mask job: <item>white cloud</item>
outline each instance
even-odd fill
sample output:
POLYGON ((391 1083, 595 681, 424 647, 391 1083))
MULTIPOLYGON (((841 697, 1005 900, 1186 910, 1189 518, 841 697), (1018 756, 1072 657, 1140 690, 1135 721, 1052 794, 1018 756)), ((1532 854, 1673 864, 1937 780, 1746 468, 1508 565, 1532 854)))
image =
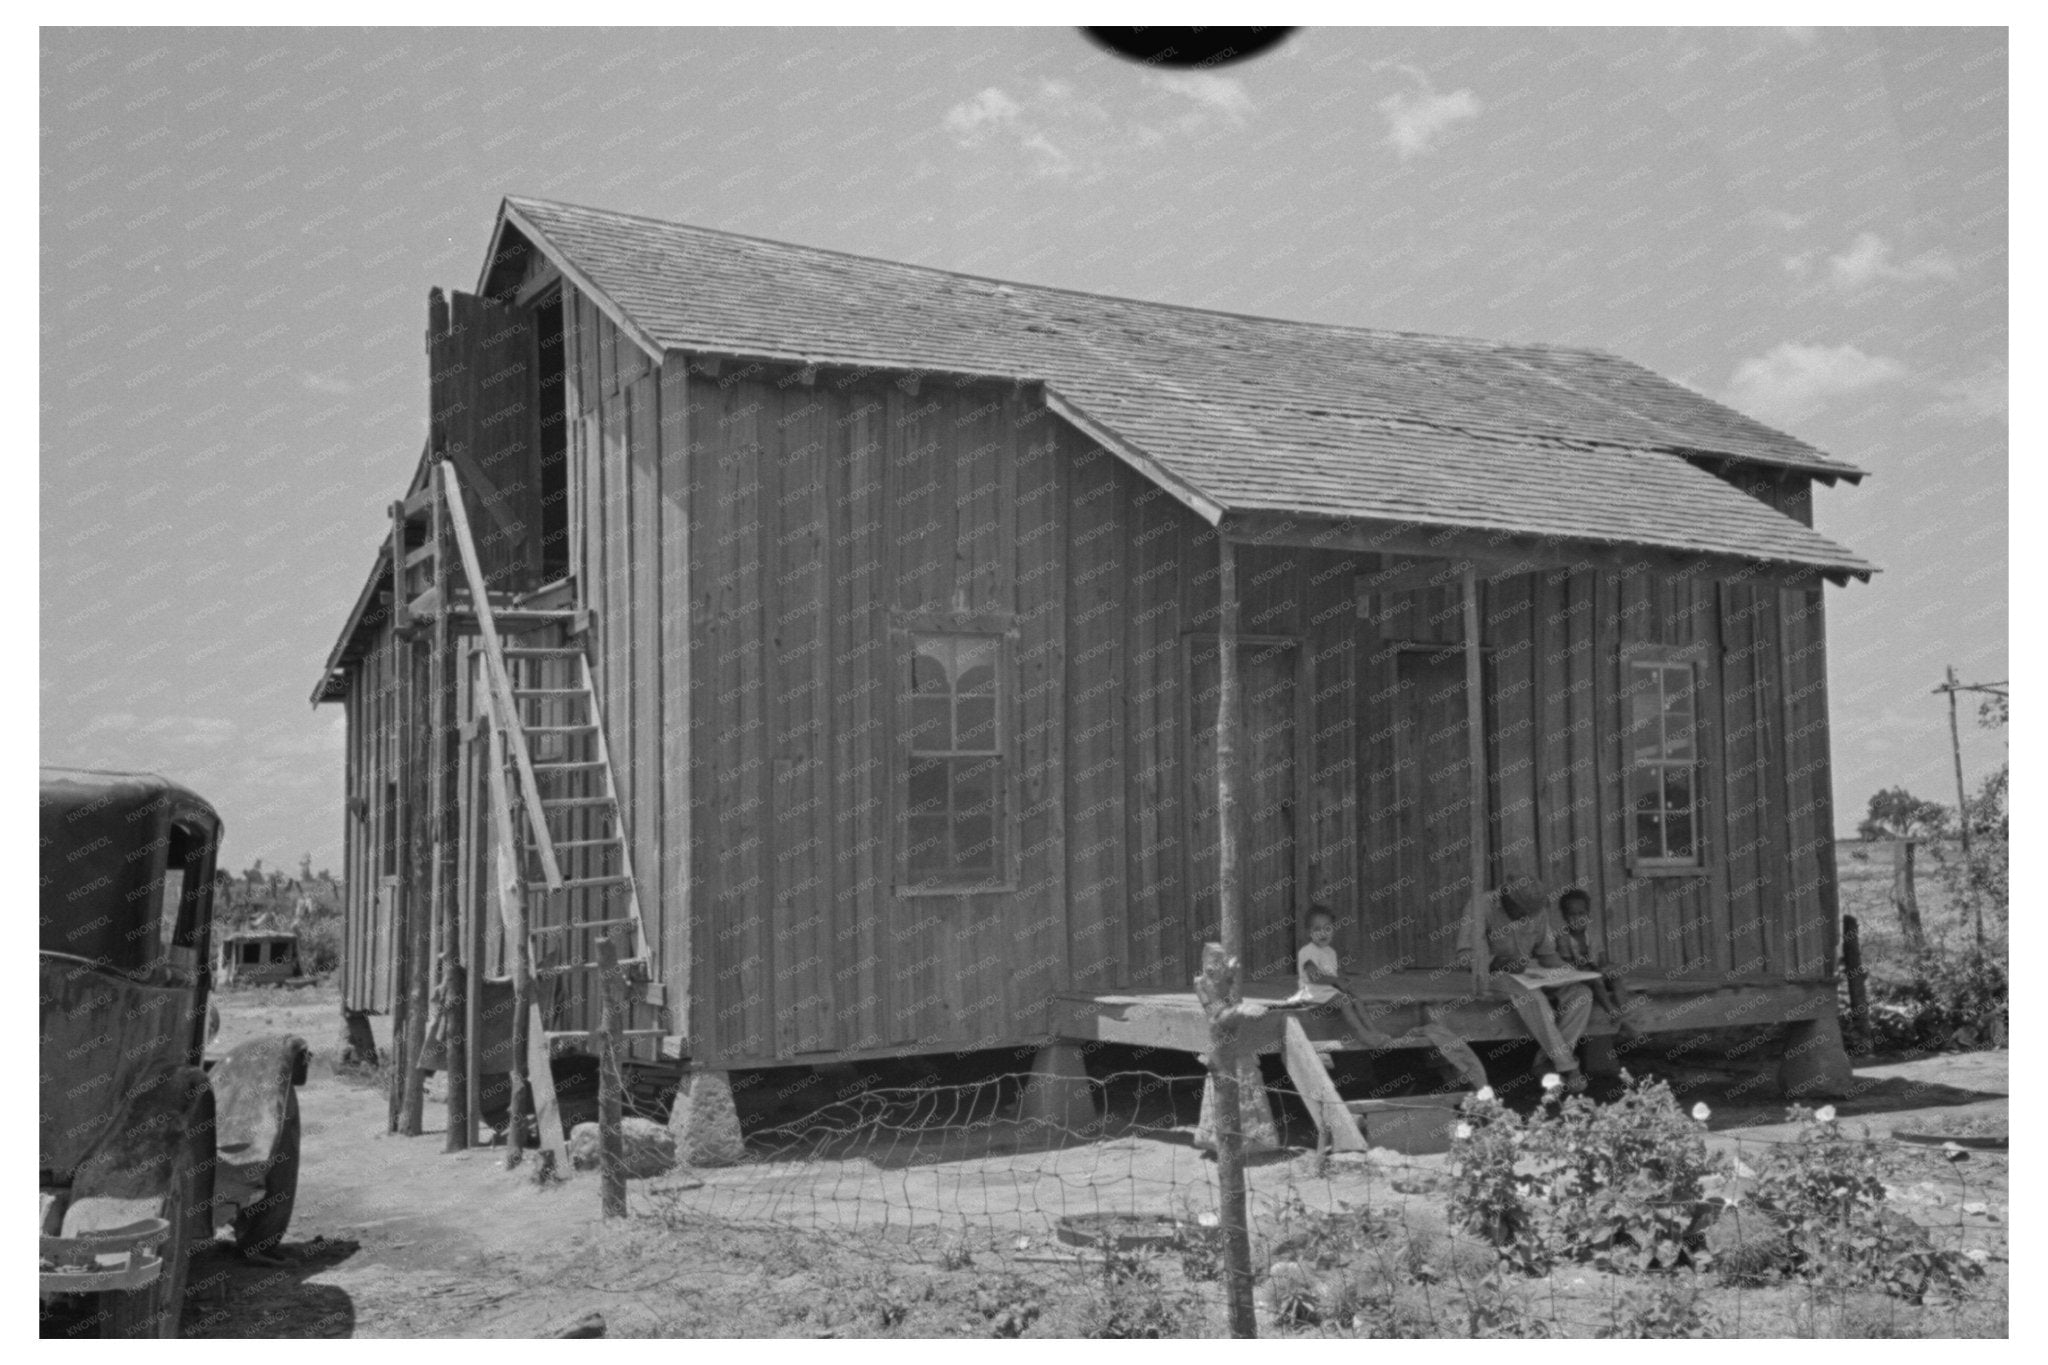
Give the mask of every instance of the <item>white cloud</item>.
POLYGON ((1242 126, 1254 110, 1253 102, 1239 79, 1214 73, 1192 72, 1156 72, 1148 75, 1148 82, 1157 88, 1192 101, 1204 111, 1223 117, 1234 125, 1242 126))
POLYGON ((1834 398, 1906 378, 1906 366, 1888 357, 1869 355, 1854 345, 1824 346, 1785 342, 1760 357, 1748 358, 1737 365, 1729 384, 1730 402, 1739 409, 1761 417, 1794 418, 1812 414, 1834 398))
POLYGON ((1476 117, 1483 107, 1471 90, 1463 88, 1447 94, 1437 94, 1426 73, 1412 66, 1401 66, 1400 70, 1414 80, 1418 88, 1411 92, 1398 92, 1379 101, 1376 107, 1387 120, 1388 132, 1385 142, 1405 161, 1428 151, 1440 134, 1457 123, 1476 117))
POLYGON ((1244 126, 1255 106, 1237 79, 1208 73, 1148 73, 1146 80, 1158 93, 1149 103, 1172 106, 1162 118, 1120 119, 1101 101, 1084 94, 1068 81, 1042 79, 1032 92, 1014 95, 1001 87, 991 87, 947 110, 941 122, 945 130, 962 149, 1009 144, 1025 154, 1038 176, 1087 183, 1107 176, 1118 149, 1151 147, 1173 135, 1193 134, 1221 126, 1244 126))
POLYGON ((1016 124, 1022 111, 1020 105, 1000 88, 990 87, 969 100, 954 106, 944 116, 945 128, 964 146, 978 145, 991 130, 1016 124))
POLYGON ((1960 271, 1954 261, 1940 252, 1927 252, 1906 261, 1894 262, 1890 245, 1876 233, 1864 232, 1857 237, 1847 250, 1828 259, 1830 278, 1837 288, 1847 291, 1861 289, 1882 281, 1912 282, 1956 278, 1960 271))

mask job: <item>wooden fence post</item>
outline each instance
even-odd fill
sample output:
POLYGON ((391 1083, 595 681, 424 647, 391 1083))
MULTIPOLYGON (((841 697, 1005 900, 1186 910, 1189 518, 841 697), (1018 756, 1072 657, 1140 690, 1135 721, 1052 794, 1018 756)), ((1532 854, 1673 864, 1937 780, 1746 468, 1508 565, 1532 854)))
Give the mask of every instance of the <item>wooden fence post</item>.
POLYGON ((602 1215, 606 1218, 623 1218, 627 1214, 622 1122, 624 1084, 621 1067, 622 1031, 627 1011, 626 987, 611 929, 604 929, 597 942, 601 989, 601 1004, 598 1034, 599 1052, 599 1145, 602 1215))
POLYGON ((434 487, 430 527, 438 593, 443 600, 432 624, 429 669, 433 714, 430 749, 433 874, 436 926, 440 931, 442 1029, 447 1117, 444 1151, 466 1151, 473 1140, 473 1120, 469 1104, 466 951, 457 885, 457 854, 460 838, 459 752, 457 742, 457 683, 450 616, 453 606, 447 539, 446 484, 431 467, 428 476, 434 487))
MULTIPOLYGON (((1841 921, 1841 954, 1843 971, 1848 995, 1852 1027, 1859 1039, 1868 1039, 1870 1025, 1866 973, 1861 957, 1859 920, 1853 915, 1843 915, 1841 921)), ((1859 1041, 1859 1047, 1868 1045, 1859 1041)))
POLYGON ((1898 918, 1904 944, 1909 954, 1917 956, 1925 949, 1925 931, 1918 907, 1915 865, 1915 840, 1908 838, 1895 843, 1891 898, 1898 918))
POLYGON ((514 985, 513 1052, 511 1063, 508 1138, 505 1166, 508 1170, 521 1164, 531 1110, 528 1098, 528 1013, 530 995, 529 964, 518 826, 506 772, 507 748, 497 715, 497 702, 487 693, 484 702, 489 720, 489 749, 487 777, 495 852, 495 879, 500 899, 502 930, 514 985))
POLYGON ((1232 1337, 1249 1338, 1257 1336, 1248 1217, 1237 1035, 1240 1022, 1263 1015, 1264 1006, 1235 999, 1239 990, 1237 961, 1219 943, 1204 945, 1202 972, 1193 985, 1210 1023, 1210 1046, 1206 1062, 1215 1099, 1215 1132, 1226 1301, 1232 1337))
POLYGON ((1216 1136, 1226 1298, 1232 1336, 1242 1338, 1256 1337, 1246 1186, 1243 1163, 1244 1138, 1236 1040, 1237 1022, 1242 1016, 1238 972, 1243 946, 1241 879, 1235 764, 1239 718, 1238 602, 1234 546, 1219 527, 1218 701, 1216 736, 1219 913, 1221 944, 1205 945, 1202 976, 1196 982, 1197 993, 1211 1022, 1211 1043, 1208 1059, 1216 1102, 1216 1136))

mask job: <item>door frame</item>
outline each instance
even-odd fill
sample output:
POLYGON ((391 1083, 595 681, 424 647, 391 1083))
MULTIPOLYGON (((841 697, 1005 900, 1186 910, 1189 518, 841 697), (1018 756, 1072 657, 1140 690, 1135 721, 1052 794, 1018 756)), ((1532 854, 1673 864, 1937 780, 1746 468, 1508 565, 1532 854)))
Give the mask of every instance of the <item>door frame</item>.
MULTIPOLYGON (((1307 841, 1302 834, 1308 799, 1308 778, 1302 752, 1302 742, 1308 720, 1307 672, 1308 644, 1306 635, 1240 633, 1236 638, 1241 653, 1245 648, 1286 647, 1293 649, 1292 766, 1292 892, 1289 910, 1297 932, 1306 907, 1308 860, 1307 841)), ((1193 668, 1198 649, 1219 646, 1220 636, 1216 630, 1184 631, 1181 638, 1180 691, 1180 762, 1191 783, 1195 773, 1196 697, 1193 668)), ((1182 884, 1188 888, 1190 928, 1199 928, 1199 903, 1195 894, 1200 884, 1197 876, 1198 848, 1195 836, 1195 808, 1191 806, 1184 818, 1181 866, 1182 884)), ((1200 955, 1191 948, 1190 970, 1200 955)))

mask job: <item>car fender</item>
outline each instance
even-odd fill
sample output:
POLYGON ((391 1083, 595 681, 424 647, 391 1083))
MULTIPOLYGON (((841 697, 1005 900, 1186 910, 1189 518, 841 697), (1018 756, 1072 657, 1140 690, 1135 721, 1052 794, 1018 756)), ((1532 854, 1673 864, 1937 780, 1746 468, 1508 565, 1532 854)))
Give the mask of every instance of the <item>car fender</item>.
MULTIPOLYGON (((122 1106, 104 1134, 80 1162, 73 1179, 63 1222, 63 1236, 118 1226, 158 1215, 159 1204, 172 1187, 178 1164, 194 1143, 203 1143, 213 1119, 214 1103, 207 1075, 201 1068, 181 1065, 164 1068, 146 1077, 122 1106)), ((194 1154, 194 1203, 201 1208, 212 1202, 213 1171, 203 1145, 194 1154)))
POLYGON ((215 1118, 217 1223, 226 1223, 236 1210, 260 1198, 285 1118, 287 1099, 292 1088, 305 1080, 308 1051, 304 1040, 292 1034, 246 1041, 226 1054, 210 1072, 215 1118))

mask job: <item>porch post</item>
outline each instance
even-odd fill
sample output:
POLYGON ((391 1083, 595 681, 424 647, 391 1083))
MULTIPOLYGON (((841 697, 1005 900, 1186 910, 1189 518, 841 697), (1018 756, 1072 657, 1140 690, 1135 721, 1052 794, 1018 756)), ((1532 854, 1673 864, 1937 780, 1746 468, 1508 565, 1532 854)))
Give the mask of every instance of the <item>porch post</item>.
POLYGON ((1462 573, 1463 623, 1470 793, 1469 810, 1469 861, 1471 885, 1467 929, 1474 989, 1481 992, 1486 988, 1489 962, 1485 931, 1488 852, 1487 774, 1484 724, 1484 704, 1477 569, 1469 562, 1462 573))
MULTIPOLYGON (((1216 770, 1217 778, 1219 934, 1226 957, 1242 963, 1243 939, 1240 854, 1234 761, 1239 731, 1239 662, 1237 649, 1239 617, 1233 544, 1219 530, 1218 705, 1216 728, 1216 770)), ((1235 977, 1227 1004, 1237 1004, 1241 993, 1235 977)))

